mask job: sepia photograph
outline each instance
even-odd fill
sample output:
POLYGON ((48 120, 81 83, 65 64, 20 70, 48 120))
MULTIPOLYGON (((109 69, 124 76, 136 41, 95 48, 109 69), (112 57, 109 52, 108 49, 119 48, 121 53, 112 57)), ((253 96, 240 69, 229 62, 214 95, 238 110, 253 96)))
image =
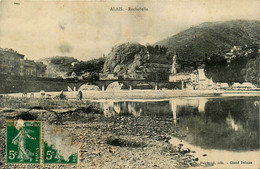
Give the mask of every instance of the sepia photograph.
POLYGON ((0 169, 33 169, 37 168, 64 169, 93 169, 97 168, 112 169, 136 168, 145 169, 256 169, 260 168, 260 4, 260 0, 56 0, 52 1, 38 0, 0 0, 0 169))

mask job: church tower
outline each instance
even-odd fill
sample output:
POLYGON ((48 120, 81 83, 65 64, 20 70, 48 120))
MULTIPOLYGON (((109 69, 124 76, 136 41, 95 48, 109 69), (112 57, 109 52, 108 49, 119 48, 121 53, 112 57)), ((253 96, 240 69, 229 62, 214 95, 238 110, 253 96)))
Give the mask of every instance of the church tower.
POLYGON ((175 52, 174 51, 173 61, 171 70, 171 74, 176 74, 177 72, 177 64, 178 66, 177 61, 177 56, 175 52))

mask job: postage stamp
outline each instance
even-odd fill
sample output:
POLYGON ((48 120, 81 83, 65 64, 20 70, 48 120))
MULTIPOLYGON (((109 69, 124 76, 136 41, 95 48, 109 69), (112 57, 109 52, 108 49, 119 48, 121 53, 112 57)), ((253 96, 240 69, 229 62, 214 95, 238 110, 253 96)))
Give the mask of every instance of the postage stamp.
POLYGON ((6 159, 6 163, 28 163, 36 164, 40 163, 41 149, 41 122, 39 121, 26 121, 22 120, 18 119, 20 120, 9 121, 5 122, 7 123, 6 144, 6 150, 7 154, 6 159))
POLYGON ((67 155, 62 155, 61 151, 58 149, 53 145, 52 144, 50 145, 46 142, 44 142, 44 163, 47 164, 47 163, 52 164, 77 164, 78 160, 78 153, 71 153, 67 155))
POLYGON ((77 145, 73 142, 71 137, 69 133, 68 132, 55 127, 46 122, 45 124, 44 122, 44 139, 43 158, 43 162, 46 164, 77 164, 78 162, 78 149, 77 145))

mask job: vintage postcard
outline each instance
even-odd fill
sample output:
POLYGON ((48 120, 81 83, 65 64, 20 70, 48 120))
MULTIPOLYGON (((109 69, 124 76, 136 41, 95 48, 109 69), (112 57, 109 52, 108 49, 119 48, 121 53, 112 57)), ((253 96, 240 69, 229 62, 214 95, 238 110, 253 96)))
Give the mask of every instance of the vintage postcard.
POLYGON ((225 169, 260 169, 260 119, 259 115, 260 97, 260 0, 254 0, 72 0, 47 1, 43 0, 0 0, 0 168, 8 169, 17 168, 77 168, 81 169, 90 168, 164 168, 225 169))

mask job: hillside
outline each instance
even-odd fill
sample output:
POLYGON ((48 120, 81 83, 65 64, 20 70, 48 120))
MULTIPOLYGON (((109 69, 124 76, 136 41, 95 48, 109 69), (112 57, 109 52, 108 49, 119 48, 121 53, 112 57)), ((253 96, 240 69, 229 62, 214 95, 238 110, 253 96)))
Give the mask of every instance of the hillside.
POLYGON ((67 77, 69 76, 74 72, 79 76, 85 73, 98 73, 102 71, 105 60, 105 58, 103 57, 86 61, 79 61, 76 59, 72 57, 64 56, 53 56, 55 57, 45 58, 41 59, 41 61, 47 65, 46 76, 51 77, 67 77))
POLYGON ((217 54, 221 55, 225 53, 234 46, 242 46, 247 44, 248 46, 253 45, 259 43, 260 37, 260 21, 253 21, 237 20, 232 21, 222 22, 211 22, 203 23, 197 26, 192 27, 188 29, 170 37, 161 41, 157 42, 156 45, 163 45, 168 47, 168 51, 174 52, 175 50, 181 60, 191 60, 195 61, 198 60, 202 60, 205 55, 210 56, 213 54, 217 54))
POLYGON ((144 72, 149 65, 151 63, 172 64, 172 57, 174 53, 177 53, 179 64, 184 63, 183 68, 184 70, 187 62, 195 65, 196 61, 201 61, 205 64, 206 76, 213 79, 214 82, 226 82, 230 83, 248 81, 253 83, 259 86, 259 78, 258 76, 259 70, 254 70, 257 66, 259 59, 260 26, 260 21, 256 21, 234 20, 235 21, 219 22, 209 22, 194 26, 171 37, 156 43, 152 46, 146 46, 136 43, 127 43, 114 46, 106 59, 103 70, 108 73, 129 74, 142 71, 144 72), (225 57, 226 53, 230 54, 231 50, 235 46, 240 46, 242 48, 232 54, 236 58, 228 61, 225 57))
POLYGON ((167 48, 163 46, 155 45, 157 46, 145 46, 138 43, 123 43, 125 44, 115 45, 107 56, 104 66, 104 72, 109 73, 115 73, 119 74, 132 73, 137 71, 144 71, 144 67, 148 65, 150 63, 171 64, 172 62, 171 58, 172 54, 167 52, 167 48))
POLYGON ((143 48, 144 50, 144 46, 140 44, 124 43, 126 44, 117 45, 113 47, 111 51, 108 55, 104 65, 104 72, 114 73, 115 71, 115 67, 120 66, 127 66, 132 63, 136 54, 140 53, 143 48))
POLYGON ((68 76, 68 72, 71 72, 73 67, 72 64, 74 62, 78 62, 78 60, 72 57, 64 56, 54 56, 52 57, 40 59, 40 61, 47 65, 46 76, 49 77, 64 77, 68 76))
POLYGON ((234 20, 235 21, 219 22, 207 22, 190 28, 177 34, 156 43, 152 46, 146 46, 136 43, 127 43, 119 45, 114 46, 110 53, 108 55, 104 65, 104 72, 117 72, 124 73, 127 69, 131 69, 130 67, 137 64, 135 70, 143 64, 143 61, 146 56, 146 52, 149 51, 150 55, 150 63, 156 63, 171 64, 172 62, 171 58, 172 58, 174 52, 176 52, 179 60, 198 61, 202 61, 205 56, 223 56, 227 52, 234 46, 254 46, 259 44, 260 38, 260 22, 256 21, 234 20), (141 59, 137 62, 138 55, 141 59))

